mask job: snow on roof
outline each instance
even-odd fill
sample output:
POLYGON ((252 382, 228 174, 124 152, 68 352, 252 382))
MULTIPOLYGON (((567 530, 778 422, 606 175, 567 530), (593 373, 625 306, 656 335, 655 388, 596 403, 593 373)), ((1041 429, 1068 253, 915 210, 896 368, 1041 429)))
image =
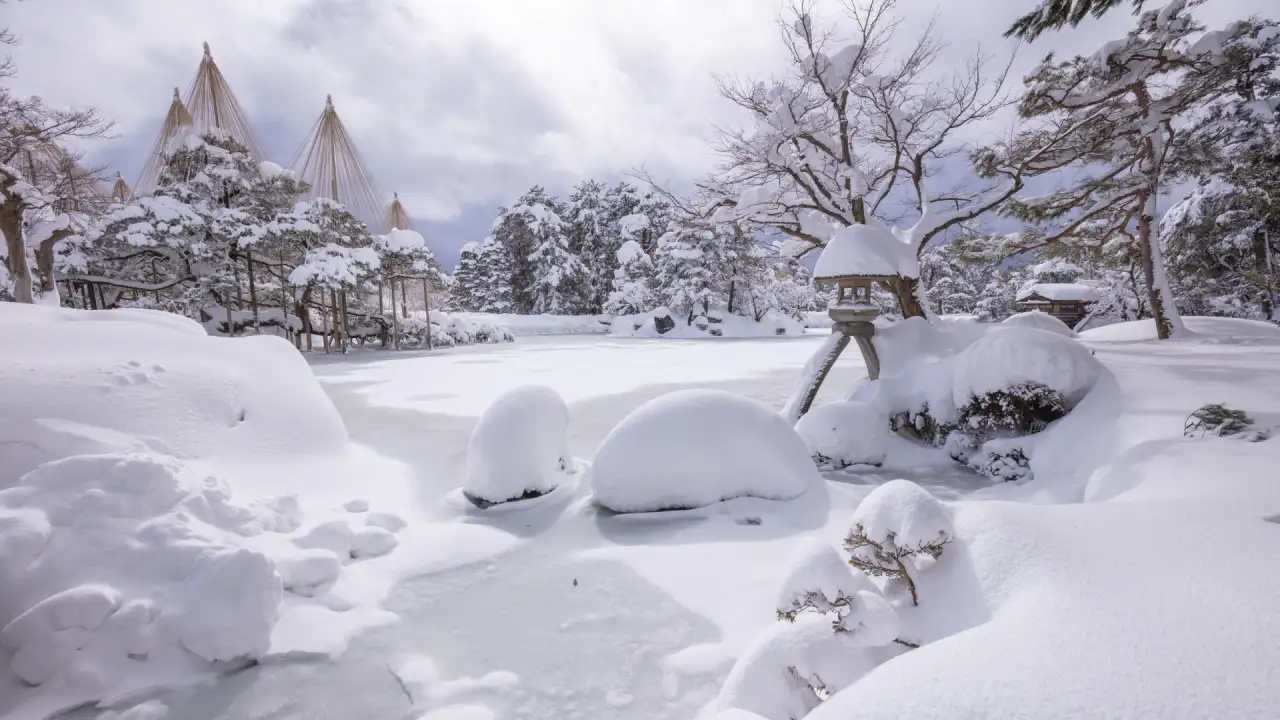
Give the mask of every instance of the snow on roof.
POLYGON ((1020 302, 1036 295, 1052 301, 1069 301, 1092 302, 1097 299, 1095 287, 1081 283, 1038 283, 1025 288, 1018 292, 1016 300, 1020 302))
POLYGON ((816 280, 827 280, 848 275, 917 277, 919 273, 917 261, 913 247, 900 241, 888 227, 856 224, 836 230, 816 263, 814 274, 816 280))

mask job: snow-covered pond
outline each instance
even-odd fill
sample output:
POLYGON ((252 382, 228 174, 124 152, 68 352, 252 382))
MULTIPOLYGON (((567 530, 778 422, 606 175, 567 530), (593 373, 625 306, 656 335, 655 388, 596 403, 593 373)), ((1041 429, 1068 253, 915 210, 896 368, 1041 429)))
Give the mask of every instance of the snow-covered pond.
MULTIPOLYGON (((378 352, 313 357, 313 369, 339 409, 354 441, 408 468, 411 500, 423 514, 449 522, 487 523, 515 537, 508 550, 490 559, 408 579, 395 588, 385 605, 400 621, 362 633, 339 659, 271 661, 165 700, 173 720, 426 717, 432 720, 487 720, 491 718, 690 718, 713 697, 742 643, 772 621, 770 588, 797 535, 821 527, 832 513, 846 514, 879 476, 849 476, 825 497, 760 520, 752 503, 729 504, 709 517, 632 522, 562 505, 487 519, 450 517, 446 494, 461 485, 466 442, 477 417, 492 400, 510 388, 533 383, 550 385, 571 404, 570 447, 576 457, 589 458, 612 427, 640 403, 672 390, 693 387, 726 389, 780 408, 805 361, 823 340, 821 334, 798 339, 687 341, 616 340, 597 336, 530 337, 513 344, 394 355, 378 352)), ((822 395, 837 398, 866 373, 854 351, 833 370, 822 395)), ((951 491, 964 490, 965 474, 922 467, 915 477, 951 491)), ((350 477, 351 497, 379 478, 350 477)))

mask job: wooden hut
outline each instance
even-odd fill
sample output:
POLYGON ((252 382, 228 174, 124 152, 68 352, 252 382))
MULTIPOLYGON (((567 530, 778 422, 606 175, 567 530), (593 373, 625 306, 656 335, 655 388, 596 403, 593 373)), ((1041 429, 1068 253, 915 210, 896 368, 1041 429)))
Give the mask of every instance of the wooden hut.
POLYGON ((1038 283, 1023 289, 1017 294, 1016 300, 1019 311, 1042 311, 1060 320, 1070 327, 1074 327, 1087 316, 1090 307, 1097 299, 1096 289, 1091 286, 1083 283, 1038 283))

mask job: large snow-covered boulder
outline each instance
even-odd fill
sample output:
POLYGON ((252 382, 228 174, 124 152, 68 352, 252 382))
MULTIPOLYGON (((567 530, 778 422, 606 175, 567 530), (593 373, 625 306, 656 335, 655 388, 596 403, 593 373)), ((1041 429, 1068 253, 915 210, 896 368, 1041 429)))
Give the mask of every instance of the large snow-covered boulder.
POLYGON ((472 502, 481 507, 540 496, 556 488, 572 468, 567 446, 568 410, 566 403, 554 390, 544 386, 522 386, 512 390, 497 399, 482 415, 472 433, 467 452, 464 493, 472 502))
POLYGON ((239 453, 330 451, 346 444, 347 435, 341 419, 300 354, 281 337, 257 336, 232 339, 208 337, 197 323, 172 314, 146 310, 88 311, 0 302, 0 337, 4 337, 0 380, 0 488, 42 463, 75 454, 116 450, 123 445, 186 457, 239 453))
POLYGON ((776 412, 752 400, 719 390, 687 390, 671 393, 640 406, 615 427, 602 443, 593 465, 594 500, 602 507, 617 512, 639 512, 694 508, 737 497, 747 496, 784 501, 798 496, 820 479, 806 446, 794 429, 776 412))
POLYGON ((837 468, 858 464, 880 465, 884 460, 887 450, 889 431, 889 422, 887 417, 870 404, 856 401, 827 402, 815 408, 800 419, 795 428, 805 443, 817 464, 837 468))
POLYGON ((1027 327, 1046 331, 1072 338, 1076 337, 1076 333, 1062 321, 1055 317, 1039 310, 1034 310, 1015 314, 1002 321, 1002 325, 1013 327, 1027 327))
POLYGON ((1071 408, 1094 386, 1101 370, 1100 364, 1087 348, 1079 342, 1048 331, 1023 327, 999 328, 987 333, 967 347, 955 360, 952 389, 955 405, 960 408, 975 398, 1023 384, 1035 384, 1060 393, 1071 408))

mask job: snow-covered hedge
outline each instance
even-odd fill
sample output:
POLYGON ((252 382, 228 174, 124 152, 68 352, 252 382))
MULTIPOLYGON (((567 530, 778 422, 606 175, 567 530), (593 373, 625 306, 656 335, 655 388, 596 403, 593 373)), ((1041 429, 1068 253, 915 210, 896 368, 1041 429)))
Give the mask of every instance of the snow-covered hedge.
POLYGON ((482 415, 472 433, 467 451, 466 476, 463 491, 468 499, 483 508, 511 501, 537 497, 553 490, 574 469, 567 447, 568 408, 563 399, 552 389, 542 386, 524 386, 512 390, 500 397, 482 415))
POLYGON ((880 465, 884 461, 887 449, 889 427, 887 418, 878 410, 867 403, 852 401, 836 401, 818 406, 802 417, 795 427, 818 465, 837 469, 858 464, 880 465))
POLYGON ((957 460, 965 462, 994 477, 1011 480, 1028 475, 1027 446, 982 448, 985 443, 1038 433, 1073 409, 1096 384, 1102 368, 1086 347, 1067 335, 1017 324, 1011 326, 968 323, 945 323, 937 327, 909 320, 879 330, 875 340, 886 376, 857 388, 850 398, 869 402, 891 419, 891 429, 910 434, 936 446, 943 447, 957 460))
POLYGON ((504 326, 474 318, 460 315, 440 313, 432 313, 430 323, 419 317, 412 317, 400 320, 397 326, 400 349, 414 349, 427 347, 427 334, 430 329, 432 347, 453 347, 457 345, 476 344, 486 344, 515 341, 514 335, 504 326))
POLYGON ((658 308, 643 314, 619 316, 613 319, 610 334, 615 337, 642 338, 693 339, 719 337, 739 338, 746 337, 797 337, 804 335, 805 323, 788 315, 771 310, 758 320, 753 318, 713 310, 707 314, 694 317, 691 322, 686 318, 677 317, 665 308, 658 308))
POLYGON ((615 427, 601 444, 593 465, 593 482, 596 504, 616 512, 640 512, 694 508, 733 498, 747 496, 776 500, 794 499, 820 479, 805 443, 778 413, 750 399, 719 390, 683 390, 665 395, 640 406, 615 427))

